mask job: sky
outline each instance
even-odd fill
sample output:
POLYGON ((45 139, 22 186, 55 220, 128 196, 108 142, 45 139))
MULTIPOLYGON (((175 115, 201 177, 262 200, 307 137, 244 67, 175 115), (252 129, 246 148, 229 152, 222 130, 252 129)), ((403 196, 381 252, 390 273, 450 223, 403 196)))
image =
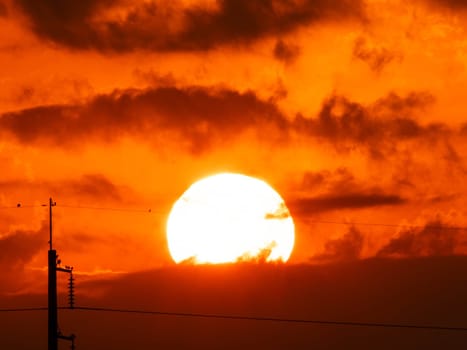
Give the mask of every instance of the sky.
MULTIPOLYGON (((180 0, 114 1, 0 0, 0 306, 44 306, 46 289, 48 225, 48 198, 54 199, 54 244, 65 264, 74 265, 82 300, 88 304, 220 312, 239 311, 274 316, 384 322, 407 322, 467 326, 466 312, 452 301, 466 292, 467 238, 467 227, 467 141, 467 1, 458 0, 282 0, 180 0), (263 179, 281 194, 295 222, 295 247, 285 266, 176 267, 170 256, 164 229, 172 204, 195 181, 218 172, 236 172, 263 179), (94 210, 81 207, 125 209, 129 211, 94 210)), ((223 338, 236 338, 231 346, 250 348, 254 338, 273 346, 340 348, 346 343, 359 347, 437 348, 447 344, 467 344, 467 336, 324 327, 202 323, 208 321, 133 317, 139 332, 126 329, 129 319, 63 311, 67 331, 75 329, 85 349, 103 345, 108 339, 93 333, 89 317, 109 325, 101 331, 111 336, 116 328, 130 332, 112 345, 124 349, 137 337, 141 349, 162 345, 219 347, 223 338), (213 327, 220 335, 217 343, 207 330, 213 327)), ((0 340, 0 347, 13 347, 23 324, 45 345, 45 315, 1 315, 0 322, 9 336, 0 340)), ((32 338, 22 339, 24 349, 34 348, 32 338)))

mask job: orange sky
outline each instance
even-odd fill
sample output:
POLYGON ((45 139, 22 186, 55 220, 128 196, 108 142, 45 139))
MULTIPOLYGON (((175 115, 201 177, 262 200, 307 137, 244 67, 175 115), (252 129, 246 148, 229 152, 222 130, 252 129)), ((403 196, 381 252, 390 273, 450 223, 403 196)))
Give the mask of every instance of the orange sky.
MULTIPOLYGON (((194 180, 221 171, 239 172, 266 180, 283 196, 296 222, 296 244, 290 263, 345 261, 377 256, 404 257, 466 254, 467 246, 466 231, 425 229, 425 225, 467 226, 466 198, 467 106, 464 95, 467 90, 467 5, 455 0, 384 1, 380 0, 340 1, 170 1, 83 1, 66 5, 53 1, 5 0, 0 3, 0 205, 42 204, 51 196, 59 203, 55 210, 57 250, 84 273, 128 272, 172 264, 166 245, 165 224, 171 205, 194 180), (151 213, 100 212, 59 207, 65 205, 150 209, 151 213), (310 221, 365 222, 412 225, 416 228, 321 224, 310 221), (130 260, 120 259, 122 254, 132 255, 130 260)), ((26 272, 45 268, 44 251, 47 241, 45 207, 0 210, 0 250, 17 250, 9 259, 26 272)), ((12 282, 10 292, 22 290, 12 282)), ((2 270, 8 258, 2 258, 2 270)))
MULTIPOLYGON (((444 227, 467 227, 467 2, 460 0, 257 0, 120 0, 116 1, 0 0, 0 241, 0 307, 33 303, 46 291, 47 208, 41 206, 51 197, 58 203, 54 210, 54 243, 64 263, 73 265, 81 285, 79 300, 99 305, 110 300, 117 305, 199 311, 276 313, 272 316, 370 321, 466 324, 465 314, 453 301, 465 295, 467 230, 444 227), (243 173, 267 181, 283 196, 296 225, 296 245, 287 266, 175 267, 167 248, 165 225, 172 204, 197 179, 222 171, 243 173), (135 211, 106 211, 72 208, 68 206, 127 208, 135 211), (365 225, 361 223, 384 223, 392 226, 365 225), (134 301, 135 290, 144 295, 134 301), (20 202, 24 208, 8 208, 20 202)), ((335 347, 381 348, 380 338, 391 348, 449 348, 466 339, 411 334, 413 338, 386 333, 316 332, 311 339, 306 328, 289 328, 286 339, 295 339, 295 348, 306 348, 333 339, 335 347)), ((256 336, 281 349, 280 329, 260 328, 255 335, 246 328, 207 323, 203 326, 173 322, 141 325, 141 333, 159 330, 160 344, 152 338, 139 348, 168 347, 179 329, 188 329, 180 349, 207 338, 213 348, 220 348, 206 329, 212 329, 239 342, 234 348, 246 347, 256 336)), ((107 340, 93 337, 94 324, 70 317, 64 321, 82 335, 83 348, 102 348, 107 340)), ((40 330, 18 316, 0 319, 0 329, 13 336, 20 329, 40 330)), ((0 348, 15 348, 18 336, 4 337, 0 330, 0 348)), ((131 346, 117 339, 114 349, 131 346)), ((110 338, 115 330, 103 329, 110 338)), ((114 327, 126 328, 115 320, 114 327)))

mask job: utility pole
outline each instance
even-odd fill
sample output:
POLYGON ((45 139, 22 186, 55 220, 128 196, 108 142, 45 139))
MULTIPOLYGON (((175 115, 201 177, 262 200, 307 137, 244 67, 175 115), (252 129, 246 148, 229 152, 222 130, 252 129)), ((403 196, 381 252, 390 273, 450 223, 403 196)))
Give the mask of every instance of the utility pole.
POLYGON ((69 285, 69 300, 70 308, 74 309, 74 280, 72 274, 73 267, 67 266, 64 268, 56 265, 60 264, 56 250, 53 249, 52 240, 52 208, 57 205, 50 197, 49 202, 49 239, 48 262, 48 350, 58 350, 58 339, 67 340, 71 342, 71 350, 75 349, 74 343, 75 335, 73 334, 69 336, 62 335, 59 329, 58 324, 57 290, 57 271, 65 272, 70 274, 69 285))
POLYGON ((52 239, 52 207, 56 205, 50 197, 49 202, 49 240, 48 263, 48 350, 58 350, 58 322, 57 299, 57 255, 56 250, 53 250, 52 239))

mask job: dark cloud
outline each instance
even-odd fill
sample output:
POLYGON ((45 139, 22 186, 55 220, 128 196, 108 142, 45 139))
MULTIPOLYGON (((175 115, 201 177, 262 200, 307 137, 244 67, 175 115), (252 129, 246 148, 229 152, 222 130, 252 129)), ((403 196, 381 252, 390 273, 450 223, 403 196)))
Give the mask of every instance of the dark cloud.
POLYGON ((307 216, 327 211, 335 210, 364 208, 389 205, 396 206, 407 203, 406 199, 396 194, 391 194, 375 186, 369 186, 366 182, 360 181, 346 168, 342 167, 333 170, 325 170, 318 172, 307 172, 303 175, 303 179, 296 189, 301 194, 290 200, 288 204, 294 216, 307 216))
POLYGON ((453 10, 466 10, 467 8, 467 1, 463 0, 425 0, 430 4, 440 6, 453 10))
POLYGON ((375 157, 383 157, 386 152, 392 150, 397 142, 422 137, 438 136, 448 131, 446 127, 440 124, 421 125, 414 119, 414 115, 428 106, 434 100, 431 95, 424 93, 411 93, 404 97, 392 93, 368 106, 353 102, 342 96, 332 96, 325 101, 316 119, 310 119, 298 114, 294 122, 294 129, 308 135, 323 139, 331 140, 339 149, 352 148, 356 145, 363 146, 375 157))
POLYGON ((325 262, 350 261, 359 259, 364 243, 364 238, 360 231, 353 226, 352 226, 342 237, 325 242, 324 251, 312 257, 310 261, 317 262, 325 262))
POLYGON ((393 92, 384 97, 379 99, 370 107, 370 111, 378 116, 383 117, 398 116, 407 118, 413 115, 414 112, 418 111, 422 111, 435 102, 435 98, 431 93, 421 91, 419 92, 411 92, 404 96, 399 95, 393 92))
POLYGON ((137 134, 151 135, 148 141, 157 141, 161 130, 176 132, 182 135, 193 151, 198 152, 208 146, 213 139, 220 134, 225 138, 249 127, 270 124, 283 129, 287 129, 287 122, 273 103, 259 100, 253 92, 240 93, 224 89, 209 89, 196 87, 180 89, 172 87, 161 87, 142 91, 118 91, 108 95, 99 95, 85 105, 61 105, 40 107, 4 114, 0 119, 0 132, 11 134, 24 143, 39 142, 57 145, 76 145, 87 142, 91 139, 114 140, 122 135, 137 134))
POLYGON ((124 2, 112 2, 108 0, 93 1, 89 0, 64 3, 58 0, 50 0, 38 2, 33 0, 17 0, 18 4, 30 19, 33 29, 38 36, 56 43, 79 49, 92 49, 121 52, 138 49, 163 51, 172 50, 199 50, 208 49, 224 44, 246 43, 264 37, 287 33, 299 27, 318 21, 363 17, 363 2, 359 0, 335 0, 331 1, 319 0, 306 0, 302 1, 290 0, 263 0, 259 1, 241 0, 217 0, 215 8, 204 8, 200 6, 184 8, 180 2, 151 1, 139 4, 126 11, 126 15, 118 19, 103 19, 105 11, 124 2))
POLYGON ((42 249, 47 246, 48 234, 47 226, 43 225, 38 231, 30 230, 19 230, 1 235, 0 236, 0 266, 8 266, 15 267, 19 265, 23 265, 28 262, 42 249))
POLYGON ((278 142, 286 139, 293 134, 331 143, 339 151, 347 152, 356 149, 360 149, 382 159, 388 152, 394 152, 399 142, 419 138, 425 138, 435 141, 451 131, 443 124, 420 125, 414 118, 432 102, 432 96, 425 93, 411 93, 404 97, 394 94, 390 94, 370 105, 363 105, 339 96, 333 96, 325 100, 317 118, 309 118, 299 114, 292 120, 280 111, 274 98, 264 101, 251 91, 242 92, 221 88, 192 86, 182 88, 161 86, 142 90, 124 90, 97 96, 83 104, 56 105, 44 106, 3 114, 0 118, 0 134, 13 136, 23 143, 36 143, 74 147, 93 141, 113 141, 127 135, 143 137, 149 143, 158 145, 163 144, 171 137, 181 137, 182 145, 194 153, 200 153, 212 146, 215 141, 221 142, 231 139, 249 128, 253 128, 264 138, 278 142))
POLYGON ((439 195, 435 195, 427 198, 428 202, 435 204, 447 202, 451 202, 460 198, 462 196, 459 194, 443 194, 439 195))
POLYGON ((354 42, 353 55, 354 57, 363 61, 367 63, 372 70, 379 73, 382 69, 396 58, 396 54, 383 47, 378 48, 370 47, 366 40, 363 38, 359 38, 354 42))
POLYGON ((41 196, 45 197, 50 196, 65 198, 95 199, 104 200, 122 200, 123 192, 127 197, 129 194, 129 189, 116 185, 103 175, 99 174, 86 174, 78 179, 48 181, 40 180, 31 181, 19 180, 4 181, 0 182, 0 191, 4 194, 10 194, 14 192, 24 193, 25 191, 30 194, 34 193, 36 196, 41 196))
POLYGON ((377 256, 388 257, 410 257, 433 256, 442 256, 455 255, 457 247, 462 237, 466 235, 465 230, 458 229, 445 227, 441 221, 435 220, 427 223, 424 227, 410 227, 402 230, 397 236, 392 239, 378 251, 377 256))
POLYGON ((283 62, 287 64, 293 63, 299 55, 300 53, 300 48, 296 45, 288 43, 283 40, 278 40, 275 46, 273 51, 274 57, 278 60, 283 62))
POLYGON ((96 35, 91 27, 89 22, 92 16, 98 11, 110 5, 113 2, 109 0, 101 0, 97 1, 89 0, 85 0, 77 2, 65 2, 57 0, 50 0, 38 2, 31 0, 17 0, 15 1, 31 20, 36 34, 42 37, 61 43, 67 43, 71 46, 77 46, 79 42, 97 40, 96 35))
POLYGON ((356 209, 391 205, 389 206, 401 205, 407 203, 405 199, 397 195, 393 195, 381 193, 371 193, 367 194, 363 193, 350 193, 348 194, 332 194, 309 198, 302 198, 291 200, 288 204, 291 210, 293 216, 305 216, 328 211, 346 209, 356 209))

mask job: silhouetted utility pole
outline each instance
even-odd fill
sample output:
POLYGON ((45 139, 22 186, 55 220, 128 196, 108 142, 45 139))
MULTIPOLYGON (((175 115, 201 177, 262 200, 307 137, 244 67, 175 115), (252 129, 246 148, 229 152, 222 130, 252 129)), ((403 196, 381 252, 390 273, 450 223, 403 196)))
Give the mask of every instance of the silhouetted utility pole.
POLYGON ((55 204, 50 197, 49 202, 49 240, 48 263, 48 350, 58 350, 58 322, 57 299, 57 276, 56 271, 57 257, 56 250, 53 250, 52 239, 52 208, 55 204))
POLYGON ((48 263, 48 350, 58 350, 58 339, 62 339, 71 341, 71 349, 74 350, 74 343, 75 335, 73 334, 69 336, 62 335, 59 330, 58 323, 57 291, 57 271, 70 273, 69 286, 69 302, 70 308, 74 308, 74 280, 72 274, 73 267, 67 266, 64 268, 56 265, 60 264, 56 250, 53 249, 52 240, 52 209, 56 204, 50 197, 49 202, 49 240, 48 263))

